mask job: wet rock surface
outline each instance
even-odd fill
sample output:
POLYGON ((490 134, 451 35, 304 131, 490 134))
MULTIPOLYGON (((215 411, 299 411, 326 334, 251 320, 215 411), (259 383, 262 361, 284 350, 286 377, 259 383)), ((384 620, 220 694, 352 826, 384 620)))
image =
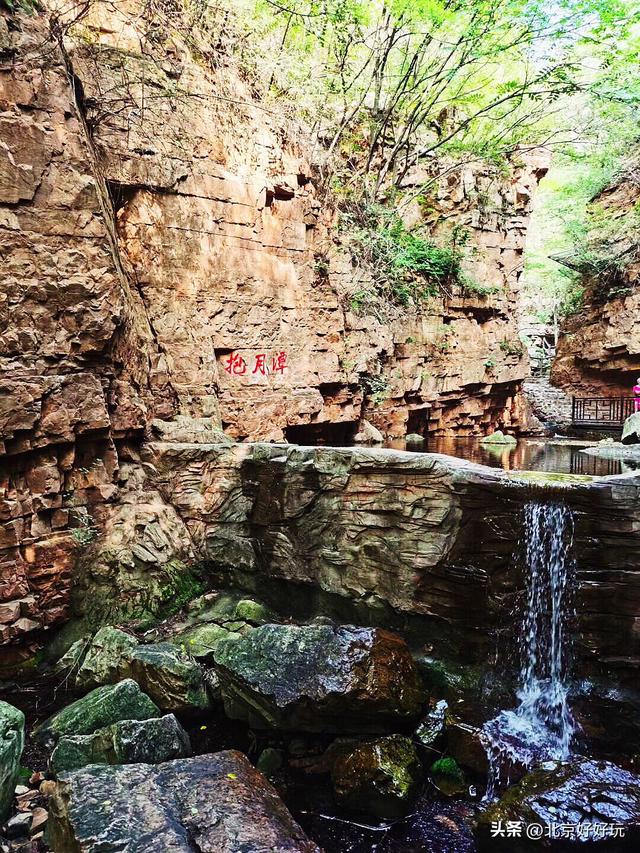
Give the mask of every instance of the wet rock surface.
POLYGON ((148 853, 191 853, 195 849, 205 853, 244 853, 270 850, 295 853, 319 853, 319 848, 305 836, 272 787, 241 753, 228 751, 156 765, 94 766, 62 775, 51 801, 51 843, 56 853, 75 853, 79 848, 89 853, 107 850, 127 850, 148 853))
POLYGON ((269 726, 310 731, 383 731, 386 726, 411 721, 417 717, 426 698, 417 669, 404 641, 387 631, 355 627, 266 625, 255 629, 246 638, 222 640, 216 647, 214 657, 227 715, 245 720, 259 727, 269 726))
POLYGON ((511 788, 481 816, 478 825, 478 840, 482 850, 531 850, 549 847, 553 849, 580 848, 587 842, 597 849, 614 850, 637 850, 640 842, 640 777, 609 762, 577 759, 565 764, 546 764, 524 777, 521 782, 511 788), (491 824, 499 821, 519 821, 524 826, 531 824, 577 827, 569 837, 559 829, 559 838, 552 840, 542 837, 537 839, 517 838, 503 839, 491 837, 491 824), (622 831, 620 837, 613 836, 605 827, 619 827, 622 831))
POLYGON ((398 735, 393 735, 358 744, 343 745, 333 763, 331 772, 333 785, 337 801, 350 811, 363 813, 382 818, 393 818, 405 814, 418 791, 422 775, 422 767, 414 745, 410 738, 398 735))
POLYGON ((435 800, 426 795, 414 805, 409 816, 401 820, 383 822, 378 824, 361 821, 349 821, 325 814, 314 814, 306 816, 305 825, 326 851, 333 853, 372 853, 440 853, 475 853, 476 847, 471 828, 473 819, 473 809, 468 803, 435 800))

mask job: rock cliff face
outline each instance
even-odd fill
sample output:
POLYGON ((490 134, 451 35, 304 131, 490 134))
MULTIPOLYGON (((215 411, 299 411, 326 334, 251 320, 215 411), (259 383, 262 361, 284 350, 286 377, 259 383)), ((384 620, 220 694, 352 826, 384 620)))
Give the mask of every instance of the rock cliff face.
MULTIPOLYGON (((640 277, 640 265, 634 257, 625 267, 618 285, 623 294, 616 298, 602 299, 600 293, 600 277, 594 273, 584 275, 585 295, 582 309, 566 319, 561 329, 556 357, 552 366, 551 377, 553 384, 573 390, 577 396, 631 396, 633 387, 640 372, 640 293, 637 288, 640 277)), ((631 214, 640 197, 640 188, 634 179, 624 177, 603 191, 595 200, 606 216, 619 219, 631 214)), ((612 254, 627 248, 624 244, 611 246, 612 254)))
MULTIPOLYGON (((442 180, 436 195, 437 220, 468 226, 475 252, 470 271, 478 282, 497 291, 437 300, 422 312, 390 323, 352 313, 347 295, 352 266, 334 228, 335 212, 321 200, 302 129, 257 100, 221 44, 204 50, 199 20, 188 18, 178 4, 168 17, 132 3, 47 6, 36 16, 0 12, 0 378, 0 639, 13 646, 66 619, 75 558, 100 529, 117 523, 116 504, 128 505, 140 447, 154 418, 200 417, 202 430, 221 426, 232 438, 341 442, 352 436, 365 416, 392 437, 418 431, 478 433, 497 426, 519 427, 519 383, 526 372, 513 319, 519 264, 533 189, 544 165, 518 165, 507 179, 487 169, 465 169, 442 180)), ((157 523, 151 552, 158 559, 173 511, 151 494, 135 505, 143 526, 157 523)), ((181 554, 190 559, 194 548, 186 536, 181 554)), ((407 191, 422 178, 408 177, 407 191)))

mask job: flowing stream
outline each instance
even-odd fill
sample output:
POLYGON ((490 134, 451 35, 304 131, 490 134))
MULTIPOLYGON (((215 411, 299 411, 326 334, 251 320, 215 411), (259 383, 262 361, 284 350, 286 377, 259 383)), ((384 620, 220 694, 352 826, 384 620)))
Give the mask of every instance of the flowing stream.
POLYGON ((524 515, 526 594, 520 636, 521 664, 517 708, 502 712, 484 725, 483 736, 490 763, 490 775, 486 798, 492 800, 502 787, 510 782, 513 775, 545 760, 565 759, 569 756, 575 725, 569 706, 567 685, 569 642, 566 631, 566 622, 571 609, 571 595, 573 583, 573 566, 572 551, 574 523, 571 511, 561 503, 532 502, 526 505, 524 515))

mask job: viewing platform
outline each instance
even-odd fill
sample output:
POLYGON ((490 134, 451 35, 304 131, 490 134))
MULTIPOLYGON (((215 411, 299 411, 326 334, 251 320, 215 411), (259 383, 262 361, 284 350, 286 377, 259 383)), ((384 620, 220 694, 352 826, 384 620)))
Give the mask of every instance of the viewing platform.
POLYGON ((600 429, 607 430, 621 429, 626 419, 635 412, 635 397, 594 397, 582 398, 572 397, 572 408, 571 421, 574 428, 600 429))

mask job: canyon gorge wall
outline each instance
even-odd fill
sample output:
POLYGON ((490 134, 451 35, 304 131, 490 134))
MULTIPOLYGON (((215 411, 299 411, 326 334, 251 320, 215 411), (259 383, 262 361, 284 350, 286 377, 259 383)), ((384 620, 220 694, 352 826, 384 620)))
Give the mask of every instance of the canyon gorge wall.
MULTIPOLYGON (((0 638, 19 659, 39 646, 44 632, 68 617, 73 572, 78 556, 130 500, 145 524, 168 519, 172 511, 131 497, 142 476, 140 446, 166 423, 193 417, 204 434, 221 428, 234 439, 347 441, 366 417, 391 437, 419 431, 479 434, 501 425, 517 431, 523 420, 519 386, 528 369, 518 341, 514 305, 531 196, 545 166, 538 160, 514 165, 509 175, 475 164, 440 180, 429 215, 414 204, 406 217, 433 216, 432 231, 463 224, 471 232, 468 271, 484 291, 456 291, 394 321, 356 314, 349 294, 354 270, 332 207, 321 192, 304 128, 258 100, 221 43, 213 47, 177 7, 171 19, 134 1, 73 7, 50 3, 36 15, 0 12, 0 441, 0 638)), ((425 179, 418 169, 405 180, 408 194, 425 179)), ((194 548, 186 536, 182 555, 189 560, 194 548)), ((161 523, 154 552, 163 551, 161 523)))
MULTIPOLYGON (((583 281, 585 288, 583 304, 580 310, 566 318, 561 328, 556 356, 552 366, 551 377, 552 383, 570 390, 577 396, 632 396, 632 389, 640 373, 640 293, 637 288, 640 280, 640 265, 633 250, 633 236, 622 229, 619 238, 608 247, 612 256, 631 250, 615 285, 621 295, 608 297, 602 291, 603 274, 586 271, 583 281)), ((623 175, 600 193, 593 201, 607 218, 623 223, 633 214, 640 197, 640 186, 632 171, 623 175)))

